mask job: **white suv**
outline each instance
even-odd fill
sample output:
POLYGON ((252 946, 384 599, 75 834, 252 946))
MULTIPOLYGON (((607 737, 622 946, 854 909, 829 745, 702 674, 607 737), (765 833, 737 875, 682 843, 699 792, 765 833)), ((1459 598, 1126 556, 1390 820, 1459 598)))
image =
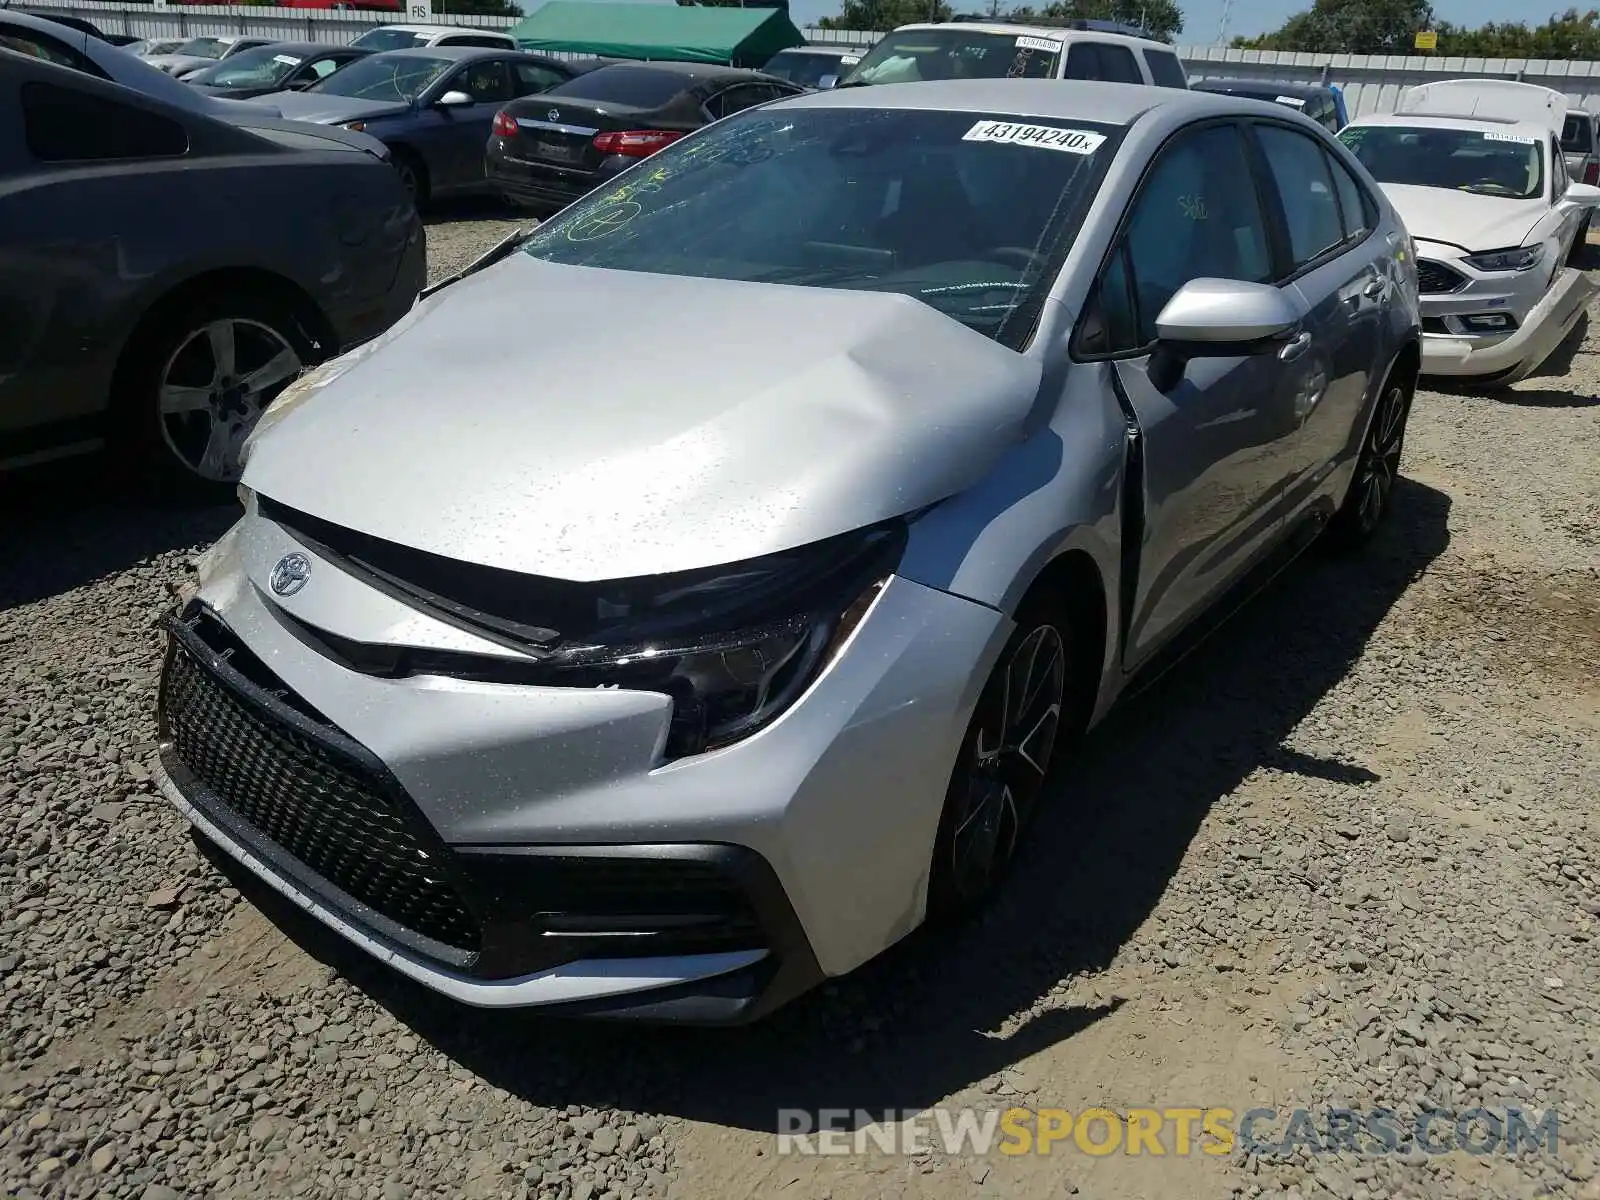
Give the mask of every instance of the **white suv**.
POLYGON ((517 49, 517 44, 509 34, 501 31, 432 25, 386 25, 369 30, 351 43, 355 47, 379 52, 394 50, 441 46, 475 46, 491 48, 517 49))
POLYGON ((953 78, 1069 78, 1122 82, 1185 89, 1189 87, 1184 67, 1171 45, 1082 20, 1065 27, 958 21, 938 24, 915 24, 899 27, 882 38, 839 83, 843 86, 953 78))

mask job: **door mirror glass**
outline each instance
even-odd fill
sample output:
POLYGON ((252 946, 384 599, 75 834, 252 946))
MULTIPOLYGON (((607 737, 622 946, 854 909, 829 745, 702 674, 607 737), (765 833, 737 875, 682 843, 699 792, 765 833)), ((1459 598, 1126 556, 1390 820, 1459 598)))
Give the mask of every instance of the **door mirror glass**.
POLYGON ((1156 320, 1156 333, 1159 341, 1181 345, 1191 356, 1225 356, 1245 352, 1251 345, 1280 337, 1292 330, 1302 316, 1286 295, 1275 286, 1236 280, 1198 277, 1182 285, 1162 309, 1156 320))
POLYGON ((474 102, 472 97, 465 91, 457 90, 451 90, 442 94, 435 103, 440 107, 454 107, 470 105, 474 102))

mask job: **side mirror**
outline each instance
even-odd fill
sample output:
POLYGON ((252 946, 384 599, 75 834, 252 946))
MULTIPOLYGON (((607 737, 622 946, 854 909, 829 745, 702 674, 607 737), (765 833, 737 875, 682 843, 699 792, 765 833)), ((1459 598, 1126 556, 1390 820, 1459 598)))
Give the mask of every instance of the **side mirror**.
POLYGON ((439 107, 457 107, 470 105, 474 103, 473 99, 468 93, 458 90, 451 90, 442 94, 435 102, 439 107))
POLYGON ((1266 352, 1280 346, 1304 315, 1283 291, 1270 285, 1203 277, 1184 284, 1163 307, 1155 322, 1158 343, 1150 363, 1151 382, 1164 391, 1177 384, 1190 360, 1207 357, 1235 357, 1266 352))
POLYGON ((1600 187, 1588 184, 1575 182, 1568 185, 1564 199, 1574 205, 1587 206, 1600 205, 1600 187))
POLYGON ((836 74, 827 74, 820 77, 817 84, 817 90, 831 90, 836 87, 839 81, 839 76, 836 74))

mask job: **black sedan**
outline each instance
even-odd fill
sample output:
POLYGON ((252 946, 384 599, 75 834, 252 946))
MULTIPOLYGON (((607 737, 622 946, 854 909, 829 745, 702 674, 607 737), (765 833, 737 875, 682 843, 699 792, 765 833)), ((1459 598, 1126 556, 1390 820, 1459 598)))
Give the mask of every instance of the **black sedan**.
POLYGON ((485 172, 491 184, 508 202, 548 212, 580 197, 673 140, 732 113, 807 90, 801 86, 756 71, 693 63, 630 62, 608 64, 538 96, 509 103, 495 118, 485 154, 485 172))
POLYGON ((484 193, 489 190, 485 179, 483 148, 496 113, 515 98, 544 91, 571 78, 591 65, 519 52, 471 47, 443 46, 374 53, 300 93, 274 95, 271 104, 287 118, 339 126, 369 134, 389 145, 395 167, 419 203, 446 196, 484 193))
POLYGON ((116 459, 166 493, 209 499, 228 495, 240 471, 240 451, 258 416, 305 368, 377 336, 410 310, 425 278, 422 229, 415 207, 389 166, 383 146, 357 133, 303 126, 264 116, 246 128, 47 61, 0 50, 0 111, 16 114, 0 126, 0 471, 111 447, 116 459))
POLYGON ((344 46, 283 41, 243 51, 216 64, 184 77, 184 82, 210 95, 235 99, 248 99, 279 92, 305 90, 325 79, 342 66, 369 55, 371 51, 344 46))

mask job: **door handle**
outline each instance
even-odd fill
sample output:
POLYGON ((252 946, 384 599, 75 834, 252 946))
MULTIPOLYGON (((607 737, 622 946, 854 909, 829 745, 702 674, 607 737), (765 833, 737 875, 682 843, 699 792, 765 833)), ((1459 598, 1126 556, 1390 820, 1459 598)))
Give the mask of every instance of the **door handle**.
POLYGON ((1368 282, 1362 289, 1362 296, 1375 299, 1383 295, 1387 289, 1387 280, 1380 276, 1368 282))
POLYGON ((1312 340, 1311 334, 1307 331, 1303 331, 1282 347, 1278 354, 1280 361, 1289 362, 1298 358, 1306 352, 1310 347, 1312 340))

